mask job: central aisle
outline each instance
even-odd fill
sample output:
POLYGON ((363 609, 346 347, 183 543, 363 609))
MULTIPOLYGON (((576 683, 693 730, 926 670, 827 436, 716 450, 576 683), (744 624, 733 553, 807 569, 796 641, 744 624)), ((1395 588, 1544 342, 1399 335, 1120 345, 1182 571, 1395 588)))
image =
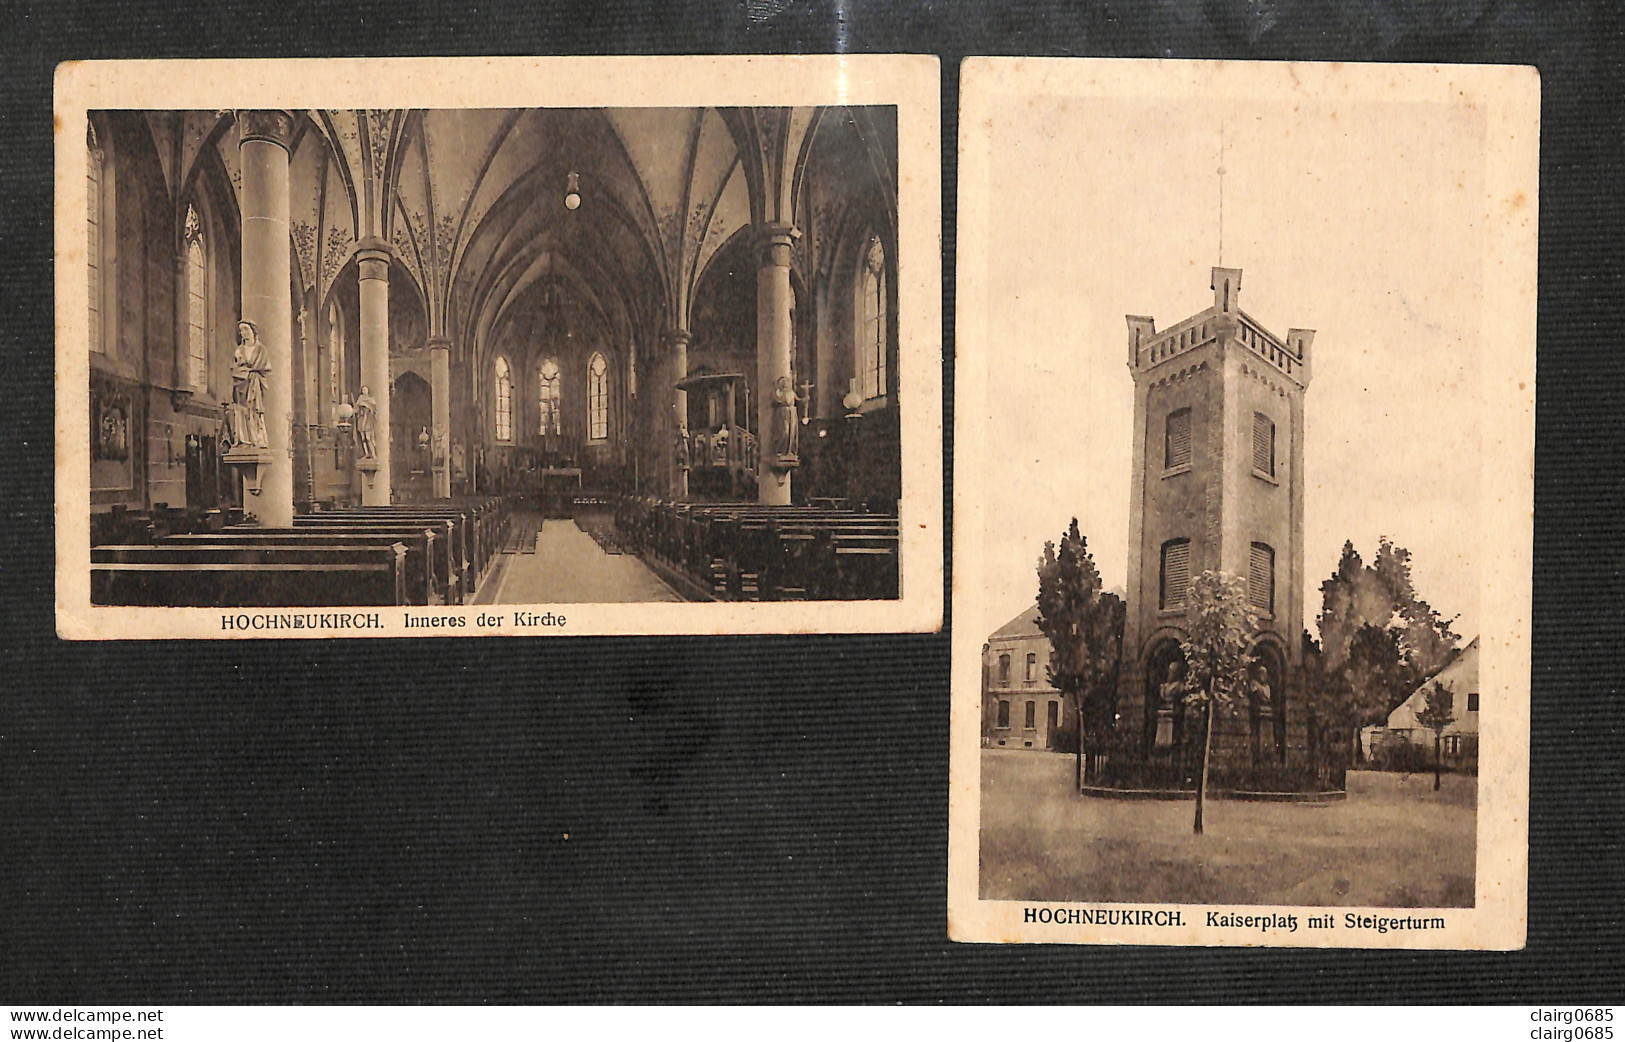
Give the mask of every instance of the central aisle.
POLYGON ((511 554, 493 603, 524 604, 643 602, 679 602, 683 599, 652 572, 634 555, 609 555, 572 520, 544 520, 533 554, 511 554))

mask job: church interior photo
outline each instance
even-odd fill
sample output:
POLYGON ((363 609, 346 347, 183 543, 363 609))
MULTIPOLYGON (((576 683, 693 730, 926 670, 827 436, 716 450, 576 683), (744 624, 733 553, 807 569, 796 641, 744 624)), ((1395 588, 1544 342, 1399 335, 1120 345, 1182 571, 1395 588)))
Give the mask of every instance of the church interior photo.
POLYGON ((92 111, 85 129, 92 603, 177 606, 887 599, 899 597, 900 441, 896 107, 92 111))

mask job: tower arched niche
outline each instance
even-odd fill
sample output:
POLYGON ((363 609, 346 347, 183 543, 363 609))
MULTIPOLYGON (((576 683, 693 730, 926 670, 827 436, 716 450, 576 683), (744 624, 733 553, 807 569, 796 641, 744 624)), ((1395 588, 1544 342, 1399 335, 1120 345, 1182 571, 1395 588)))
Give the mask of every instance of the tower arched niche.
POLYGON ((1289 699, 1287 653, 1281 638, 1272 631, 1265 631, 1256 638, 1250 653, 1254 669, 1253 683, 1249 689, 1248 708, 1249 731, 1255 763, 1285 763, 1287 756, 1287 704, 1289 699))
POLYGON ((1185 635, 1183 631, 1173 627, 1163 627, 1146 640, 1143 657, 1138 665, 1147 695, 1144 701, 1144 718, 1142 723, 1141 758, 1149 758, 1154 749, 1159 710, 1168 709, 1172 714, 1172 750, 1183 749, 1186 725, 1184 682, 1187 676, 1186 662, 1181 643, 1185 635), (1176 686, 1170 690, 1167 704, 1163 704, 1163 687, 1172 680, 1176 686))

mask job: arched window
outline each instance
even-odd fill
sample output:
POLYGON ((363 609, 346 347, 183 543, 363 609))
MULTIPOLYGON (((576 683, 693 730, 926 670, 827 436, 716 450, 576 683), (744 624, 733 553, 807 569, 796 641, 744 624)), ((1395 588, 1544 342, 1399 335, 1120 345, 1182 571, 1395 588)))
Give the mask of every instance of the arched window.
POLYGON ((195 391, 206 392, 208 385, 208 317, 206 283, 207 273, 207 245, 199 215, 193 206, 188 205, 183 230, 186 265, 186 285, 188 312, 187 350, 188 354, 188 383, 195 391))
POLYGON ((628 394, 632 397, 637 397, 637 353, 635 345, 629 345, 627 353, 628 394))
POLYGON ((861 323, 858 340, 859 387, 863 397, 869 399, 883 396, 888 393, 886 362, 888 331, 887 294, 884 250, 879 236, 871 236, 862 263, 861 294, 861 323))
POLYGON ((336 408, 341 402, 341 375, 344 371, 345 359, 345 347, 343 317, 336 300, 332 300, 328 312, 328 331, 329 337, 328 360, 328 394, 331 405, 336 408))
POLYGON ((551 434, 558 435, 561 429, 560 416, 560 372, 556 361, 551 358, 542 363, 539 372, 539 395, 538 399, 539 419, 538 432, 543 435, 551 434))
POLYGON ((591 357, 588 368, 588 437, 592 440, 601 440, 607 438, 609 407, 607 363, 602 354, 595 352, 591 357))
POLYGON ((512 382, 508 364, 504 358, 498 357, 495 363, 494 398, 495 402, 495 429, 496 439, 501 442, 508 442, 512 440, 513 433, 512 414, 512 382))
POLYGON ((87 123, 87 186, 88 338, 91 351, 101 353, 106 351, 102 317, 103 295, 103 194, 105 154, 99 145, 93 124, 87 123))

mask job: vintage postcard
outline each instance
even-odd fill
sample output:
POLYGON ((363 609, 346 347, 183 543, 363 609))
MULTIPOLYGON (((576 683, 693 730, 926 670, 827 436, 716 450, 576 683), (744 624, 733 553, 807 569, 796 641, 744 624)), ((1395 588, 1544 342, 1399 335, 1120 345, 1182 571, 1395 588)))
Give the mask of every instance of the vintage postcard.
POLYGON ((956 362, 950 934, 959 941, 1514 949, 1525 943, 1539 85, 1533 68, 972 58, 963 66, 956 362))
POLYGON ((935 631, 943 612, 939 72, 933 56, 843 56, 96 62, 63 64, 56 77, 57 609, 59 634, 68 639, 935 631))

